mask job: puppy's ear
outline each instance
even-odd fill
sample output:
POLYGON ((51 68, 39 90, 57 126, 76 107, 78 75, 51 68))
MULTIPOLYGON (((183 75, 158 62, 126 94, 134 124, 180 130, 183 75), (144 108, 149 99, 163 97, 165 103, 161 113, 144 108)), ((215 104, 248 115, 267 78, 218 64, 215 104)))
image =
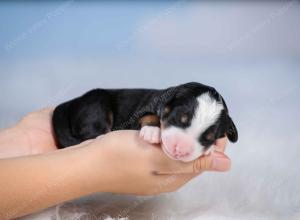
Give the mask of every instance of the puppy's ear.
POLYGON ((231 142, 235 143, 238 139, 238 132, 236 127, 233 121, 229 115, 228 114, 227 123, 226 135, 231 142))

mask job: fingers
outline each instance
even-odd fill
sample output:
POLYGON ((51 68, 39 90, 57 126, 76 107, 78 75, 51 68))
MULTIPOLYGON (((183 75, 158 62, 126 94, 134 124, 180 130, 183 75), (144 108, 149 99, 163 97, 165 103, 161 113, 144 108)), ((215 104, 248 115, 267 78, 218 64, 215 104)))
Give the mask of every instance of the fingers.
POLYGON ((205 156, 203 156, 192 162, 191 166, 186 167, 191 170, 189 172, 198 173, 205 171, 218 171, 223 172, 229 170, 231 166, 231 162, 230 160, 225 154, 215 151, 216 152, 212 152, 211 155, 205 156))
POLYGON ((227 146, 227 141, 228 141, 227 137, 222 137, 224 138, 217 139, 215 145, 214 150, 220 152, 224 152, 225 150, 226 144, 227 146))
POLYGON ((204 171, 219 171, 221 172, 229 170, 231 166, 231 162, 230 160, 224 153, 227 143, 228 140, 226 136, 222 138, 218 139, 215 143, 214 151, 207 155, 204 155, 197 159, 189 163, 186 163, 178 161, 173 161, 172 166, 165 167, 165 169, 163 169, 157 172, 157 174, 180 174, 185 173, 185 174, 189 173, 198 174, 204 171))
MULTIPOLYGON (((160 148, 143 141, 141 141, 140 134, 135 132, 133 136, 130 131, 115 131, 111 133, 122 135, 124 135, 128 138, 126 139, 129 146, 139 146, 137 147, 149 145, 147 153, 151 159, 151 164, 153 164, 153 169, 155 174, 167 175, 170 174, 190 174, 194 176, 204 171, 226 171, 230 169, 231 162, 229 158, 225 154, 221 153, 225 150, 225 146, 227 142, 227 138, 222 138, 217 140, 215 144, 217 149, 213 152, 208 155, 203 156, 191 162, 186 163, 186 162, 172 160, 164 154, 160 148)), ((113 140, 117 140, 114 137, 113 140)))
POLYGON ((225 154, 215 151, 214 153, 213 151, 210 155, 204 156, 204 155, 193 161, 188 163, 182 163, 181 162, 180 167, 176 165, 177 169, 174 169, 166 171, 158 171, 157 174, 188 174, 186 173, 193 174, 198 174, 204 171, 216 171, 223 172, 229 170, 231 166, 231 162, 230 160, 225 154))
POLYGON ((54 109, 54 107, 46 107, 40 110, 39 111, 44 113, 48 113, 53 111, 54 109))
POLYGON ((42 114, 51 115, 53 113, 54 109, 53 107, 47 107, 40 109, 36 111, 29 113, 30 114, 42 114))

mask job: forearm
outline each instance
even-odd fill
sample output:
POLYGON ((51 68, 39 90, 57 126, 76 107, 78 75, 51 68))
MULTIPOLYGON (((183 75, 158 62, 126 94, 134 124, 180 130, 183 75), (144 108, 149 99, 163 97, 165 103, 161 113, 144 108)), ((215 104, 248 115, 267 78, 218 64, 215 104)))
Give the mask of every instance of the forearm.
POLYGON ((41 155, 7 159, 0 160, 0 198, 6 198, 1 200, 0 205, 0 219, 9 219, 24 215, 69 200, 92 193, 95 190, 91 184, 89 168, 89 158, 86 157, 86 150, 80 147, 76 147, 41 155))

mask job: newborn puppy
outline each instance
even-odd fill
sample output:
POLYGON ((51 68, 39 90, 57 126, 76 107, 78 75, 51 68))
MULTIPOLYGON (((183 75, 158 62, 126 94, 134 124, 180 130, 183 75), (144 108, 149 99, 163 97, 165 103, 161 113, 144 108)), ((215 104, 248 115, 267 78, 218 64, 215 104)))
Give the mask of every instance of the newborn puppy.
POLYGON ((98 136, 114 130, 131 129, 140 130, 140 137, 151 143, 162 143, 162 149, 172 159, 184 161, 191 161, 208 152, 213 148, 214 144, 217 139, 226 135, 231 142, 236 142, 238 138, 238 132, 229 114, 224 100, 221 96, 214 88, 198 83, 193 82, 161 90, 147 89, 97 89, 90 91, 82 96, 62 104, 56 107, 53 114, 53 126, 58 147, 62 148, 78 144, 83 141, 94 138, 98 136))

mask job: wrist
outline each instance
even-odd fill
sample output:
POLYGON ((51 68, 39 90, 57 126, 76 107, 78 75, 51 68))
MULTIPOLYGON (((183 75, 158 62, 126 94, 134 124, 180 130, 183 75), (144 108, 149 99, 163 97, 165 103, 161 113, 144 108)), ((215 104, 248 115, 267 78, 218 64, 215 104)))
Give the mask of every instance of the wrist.
MULTIPOLYGON (((50 153, 57 154, 53 158, 51 163, 54 163, 55 168, 55 172, 58 177, 54 184, 61 185, 58 187, 64 190, 60 195, 64 195, 66 199, 63 200, 69 200, 77 198, 91 194, 95 192, 95 186, 93 177, 93 173, 96 172, 95 166, 93 169, 93 163, 91 160, 91 152, 89 152, 89 148, 87 146, 82 146, 81 144, 50 153)), ((48 154, 43 154, 46 156, 48 154)))
POLYGON ((82 164, 80 167, 82 174, 84 177, 83 179, 86 183, 87 190, 89 194, 93 193, 102 192, 112 192, 113 190, 114 176, 112 170, 113 170, 111 161, 109 161, 109 157, 106 149, 109 149, 108 143, 103 139, 98 139, 92 140, 87 143, 84 142, 78 145, 78 157, 81 157, 77 160, 82 164))

